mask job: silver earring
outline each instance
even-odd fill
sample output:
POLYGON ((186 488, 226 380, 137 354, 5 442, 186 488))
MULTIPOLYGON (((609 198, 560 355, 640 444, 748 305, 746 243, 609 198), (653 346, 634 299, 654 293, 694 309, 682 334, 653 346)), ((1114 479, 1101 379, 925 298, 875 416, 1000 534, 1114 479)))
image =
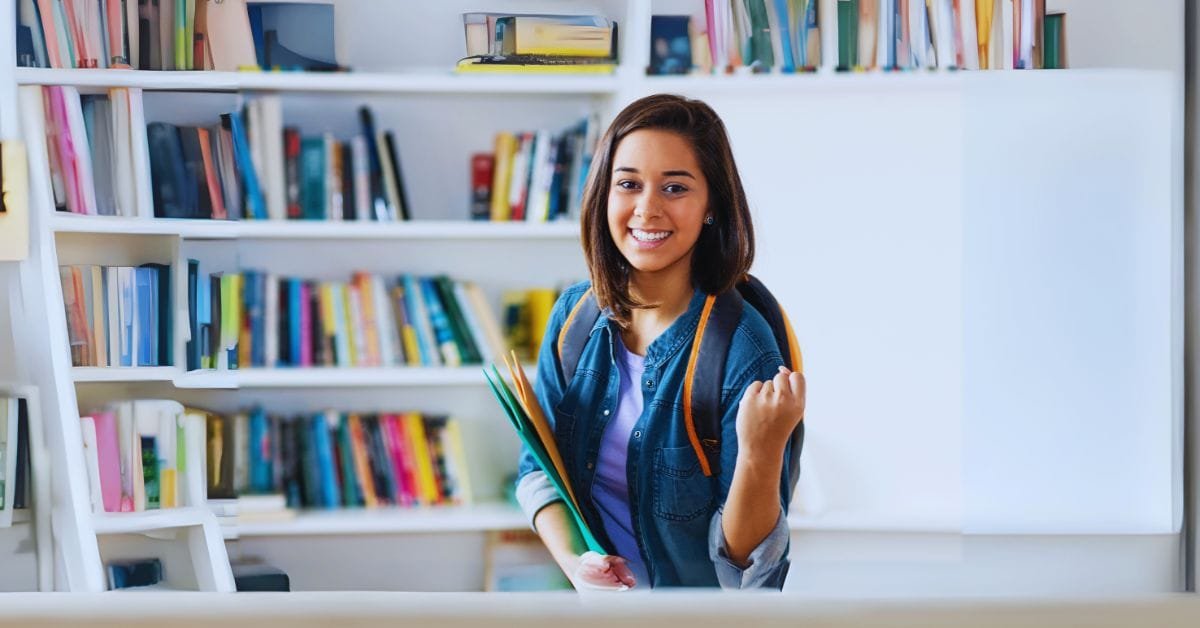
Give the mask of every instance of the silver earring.
POLYGON ((711 214, 705 218, 704 223, 704 224, 709 225, 715 224, 714 223, 714 218, 711 214))

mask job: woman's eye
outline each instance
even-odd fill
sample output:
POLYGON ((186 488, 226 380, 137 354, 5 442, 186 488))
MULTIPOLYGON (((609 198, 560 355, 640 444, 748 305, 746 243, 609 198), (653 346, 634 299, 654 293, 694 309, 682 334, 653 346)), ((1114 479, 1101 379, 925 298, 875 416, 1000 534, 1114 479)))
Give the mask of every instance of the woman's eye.
POLYGON ((634 190, 638 188, 638 183, 634 181, 628 180, 621 180, 617 182, 617 186, 622 189, 629 190, 634 190))
POLYGON ((677 184, 670 184, 664 187, 664 191, 669 194, 680 194, 686 192, 687 188, 681 185, 677 184))

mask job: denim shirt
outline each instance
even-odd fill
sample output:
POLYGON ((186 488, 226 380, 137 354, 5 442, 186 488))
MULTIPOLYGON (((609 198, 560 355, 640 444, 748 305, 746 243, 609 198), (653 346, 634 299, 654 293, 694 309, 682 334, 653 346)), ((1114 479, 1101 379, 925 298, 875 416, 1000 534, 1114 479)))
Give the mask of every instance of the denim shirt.
MULTIPOLYGON (((742 567, 729 559, 721 522, 723 506, 730 489, 738 450, 735 421, 741 395, 752 382, 774 378, 783 362, 766 320, 747 304, 731 341, 725 366, 721 396, 721 444, 719 473, 705 477, 687 435, 683 413, 682 392, 686 368, 705 295, 696 289, 686 312, 647 347, 643 380, 636 383, 643 393, 643 412, 632 430, 627 457, 628 487, 633 530, 654 587, 689 586, 720 586, 726 588, 781 587, 788 570, 787 550, 788 458, 786 454, 780 480, 780 515, 773 530, 750 555, 748 564, 742 567)), ((590 285, 586 281, 565 290, 553 308, 539 355, 536 392, 547 419, 553 423, 555 437, 576 496, 591 496, 602 434, 617 406, 621 384, 614 346, 620 327, 603 314, 594 325, 571 382, 563 381, 555 343, 568 315, 590 285)), ((560 499, 528 450, 522 449, 518 472, 518 501, 531 521, 540 509, 560 499)), ((612 550, 596 507, 590 498, 583 498, 580 505, 584 518, 601 543, 612 550)))

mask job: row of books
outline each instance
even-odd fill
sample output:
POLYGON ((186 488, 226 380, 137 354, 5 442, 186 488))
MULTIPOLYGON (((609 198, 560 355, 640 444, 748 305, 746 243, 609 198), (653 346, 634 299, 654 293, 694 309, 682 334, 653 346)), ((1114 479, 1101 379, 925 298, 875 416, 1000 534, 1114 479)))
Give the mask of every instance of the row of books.
POLYGON ((599 122, 595 116, 589 116, 559 134, 546 129, 522 132, 500 132, 495 137, 493 154, 480 153, 471 157, 471 218, 477 220, 545 222, 564 218, 578 218, 584 185, 598 138, 599 122))
POLYGON ((424 415, 415 412, 393 413, 360 413, 329 411, 291 416, 270 413, 258 408, 230 416, 208 415, 210 451, 220 451, 210 472, 209 498, 216 499, 265 494, 283 494, 287 508, 318 508, 402 506, 423 506, 472 503, 472 489, 458 420, 443 415, 424 415))
POLYGON ((87 265, 60 266, 60 278, 73 366, 167 366, 172 364, 172 333, 170 265, 150 263, 138 267, 87 265))
POLYGON ((4 396, 0 395, 0 511, 27 508, 30 494, 30 455, 28 402, 25 398, 4 396), (10 464, 14 469, 13 477, 8 475, 10 464), (12 496, 11 502, 7 499, 10 492, 12 496))
POLYGON ((159 122, 147 125, 155 215, 172 218, 354 220, 396 221, 410 219, 409 203, 400 165, 398 141, 392 131, 376 131, 373 113, 365 105, 357 111, 361 133, 346 141, 337 140, 330 133, 304 136, 298 127, 284 125, 280 97, 266 96, 249 101, 244 111, 221 114, 219 123, 209 127, 180 126, 159 122))
POLYGON ((581 72, 611 73, 617 62, 617 23, 603 16, 588 15, 509 14, 472 12, 463 14, 467 56, 459 61, 456 69, 460 72, 581 72))
POLYGON ((48 86, 41 89, 41 101, 45 124, 45 139, 53 198, 57 210, 89 215, 111 215, 136 216, 139 202, 135 160, 145 153, 145 130, 133 122, 141 117, 140 109, 142 105, 140 89, 112 88, 107 94, 83 95, 74 87, 48 86))
MULTIPOLYGON (((244 270, 238 273, 206 273, 197 260, 189 260, 188 277, 190 339, 187 343, 187 369, 231 369, 251 367, 308 367, 457 366, 490 362, 507 350, 506 339, 525 341, 524 334, 502 331, 496 316, 478 284, 453 280, 445 276, 419 276, 405 274, 393 279, 358 271, 347 281, 322 281, 281 276, 256 270, 244 270)), ((525 304, 536 304, 537 322, 543 328, 556 294, 553 290, 533 290, 505 302, 506 314, 517 325, 533 325, 525 304)))
MULTIPOLYGON (((837 43, 837 58, 823 61, 844 70, 943 68, 950 69, 1037 69, 1066 67, 1064 13, 1046 11, 1045 0, 836 0, 836 13, 827 19, 837 43)), ((691 23, 691 16, 669 15, 652 17, 650 74, 672 74, 746 71, 790 73, 815 70, 823 64, 821 0, 705 0, 705 20, 703 28, 691 23)))
POLYGON ((80 416, 85 466, 89 480, 92 512, 131 512, 183 506, 203 506, 206 502, 206 480, 209 457, 212 453, 206 432, 207 418, 204 412, 186 408, 178 402, 170 400, 138 400, 117 402, 80 416))
POLYGON ((16 31, 18 65, 32 67, 75 68, 119 68, 149 70, 234 70, 282 67, 311 70, 341 70, 333 59, 333 8, 331 4, 291 3, 251 3, 244 0, 18 0, 16 31))

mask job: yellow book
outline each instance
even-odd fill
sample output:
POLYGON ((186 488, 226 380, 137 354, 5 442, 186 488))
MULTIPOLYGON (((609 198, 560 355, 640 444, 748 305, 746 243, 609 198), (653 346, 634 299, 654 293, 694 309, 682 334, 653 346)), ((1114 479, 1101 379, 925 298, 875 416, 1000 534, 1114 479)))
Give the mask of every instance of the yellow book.
POLYGON ((493 182, 491 196, 491 221, 508 221, 511 215, 508 201, 509 195, 509 188, 513 163, 518 144, 517 135, 507 132, 500 132, 495 136, 493 182))
POLYGON ((358 291, 362 318, 365 350, 364 365, 369 366, 382 366, 380 346, 381 339, 379 338, 372 286, 370 276, 364 272, 357 272, 352 279, 358 291))
POLYGON ((982 71, 990 68, 991 54, 991 39, 993 30, 994 0, 976 0, 976 17, 979 59, 979 66, 982 71))
POLYGON ((159 497, 160 503, 160 508, 173 508, 178 505, 176 488, 177 476, 176 469, 168 468, 161 468, 159 471, 160 493, 159 497))
POLYGON ((344 327, 346 331, 346 339, 348 358, 347 365, 351 367, 360 366, 360 357, 356 348, 357 336, 361 331, 356 328, 356 323, 352 308, 351 286, 340 282, 335 285, 339 296, 343 303, 344 321, 344 327))
POLYGON ((467 462, 467 458, 461 435, 461 430, 457 419, 449 418, 442 433, 443 445, 446 453, 450 458, 452 468, 454 469, 454 479, 457 491, 455 496, 459 504, 468 505, 473 503, 473 494, 467 462))
POLYGON ((531 16, 515 16, 507 22, 514 28, 515 33, 504 38, 503 54, 598 57, 608 57, 612 51, 612 28, 601 21, 591 24, 577 24, 563 23, 559 18, 531 16))
POLYGON ((537 356, 549 321, 551 311, 557 298, 557 292, 551 289, 536 289, 529 291, 527 299, 529 318, 529 345, 532 356, 537 356))
POLYGON ((616 70, 616 63, 555 64, 526 64, 478 63, 473 59, 464 59, 457 64, 455 72, 462 73, 519 74, 611 74, 616 70))
POLYGON ((408 319, 408 314, 406 308, 404 285, 398 284, 391 289, 394 318, 400 329, 400 336, 403 347, 405 362, 411 366, 421 366, 419 347, 419 342, 415 328, 408 319))
POLYGON ((415 460, 420 494, 418 499, 422 504, 429 505, 435 504, 439 501, 440 497, 433 471, 433 464, 424 427, 423 419, 419 413, 408 413, 403 415, 404 423, 404 431, 410 443, 415 460))
POLYGON ((6 140, 0 144, 0 191, 3 211, 0 211, 0 261, 18 261, 28 257, 29 226, 28 217, 28 170, 24 143, 13 140, 6 140))

